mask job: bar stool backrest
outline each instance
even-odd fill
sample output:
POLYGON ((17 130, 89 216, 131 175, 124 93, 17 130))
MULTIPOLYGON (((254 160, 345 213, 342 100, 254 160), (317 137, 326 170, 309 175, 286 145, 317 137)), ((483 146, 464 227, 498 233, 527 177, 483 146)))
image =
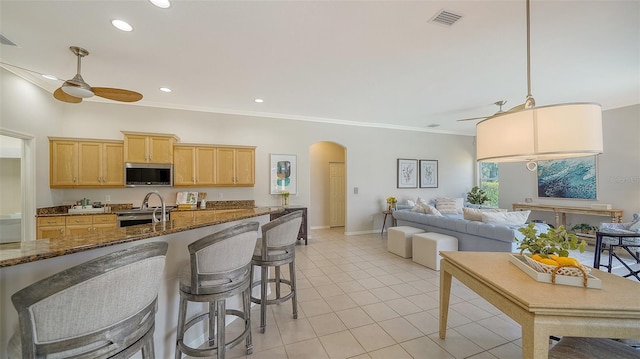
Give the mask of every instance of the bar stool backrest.
POLYGON ((237 285, 242 278, 248 278, 251 260, 258 235, 259 222, 247 222, 225 229, 202 238, 190 244, 188 248, 190 255, 191 292, 195 294, 207 294, 227 291, 237 285))
POLYGON ((262 226, 262 234, 261 243, 259 249, 261 255, 261 259, 267 261, 272 261, 287 258, 285 257, 293 256, 295 252, 293 247, 297 239, 302 220, 302 211, 295 211, 284 216, 278 218, 262 226), (263 250, 264 247, 268 250, 263 250))
POLYGON ((20 358, 69 357, 73 355, 90 358, 109 357, 122 351, 145 335, 154 325, 157 296, 163 274, 168 244, 164 242, 151 242, 106 255, 65 270, 35 283, 15 293, 11 299, 19 315, 20 329, 20 353, 16 353, 20 358))

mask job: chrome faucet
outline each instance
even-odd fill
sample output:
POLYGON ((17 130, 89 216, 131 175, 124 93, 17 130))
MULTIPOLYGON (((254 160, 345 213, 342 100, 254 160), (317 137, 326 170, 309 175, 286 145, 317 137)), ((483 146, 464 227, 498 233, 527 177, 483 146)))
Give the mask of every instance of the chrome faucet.
MULTIPOLYGON (((157 191, 152 191, 148 193, 147 193, 142 202, 141 206, 141 210, 148 209, 149 207, 148 203, 149 199, 152 194, 156 194, 159 198, 161 202, 161 218, 160 222, 164 223, 165 221, 166 223, 166 205, 164 199, 161 194, 157 191)), ((154 222, 157 222, 155 215, 155 208, 154 211, 154 215, 153 213, 154 222)))

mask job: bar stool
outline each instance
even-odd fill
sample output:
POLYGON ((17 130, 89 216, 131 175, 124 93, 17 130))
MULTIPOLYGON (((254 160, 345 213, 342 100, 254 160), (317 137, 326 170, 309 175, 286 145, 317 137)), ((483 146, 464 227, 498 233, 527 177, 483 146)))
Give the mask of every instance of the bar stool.
POLYGON ((292 299, 293 313, 293 318, 297 320, 297 309, 295 267, 295 246, 302 219, 302 211, 295 211, 272 221, 262 226, 262 236, 256 244, 252 260, 251 281, 251 288, 261 285, 261 294, 260 298, 251 297, 251 301, 261 305, 261 313, 260 332, 264 334, 266 326, 266 305, 277 304, 292 299), (275 283, 276 295, 274 299, 267 299, 267 288, 270 282, 275 283), (289 281, 280 277, 280 266, 289 264, 289 281), (261 281, 253 281, 253 266, 261 266, 261 281), (280 288, 281 282, 290 286, 290 292, 282 298, 280 288), (275 267, 275 278, 268 279, 268 271, 271 266, 275 267))
POLYGON ((190 263, 180 275, 180 301, 178 319, 175 358, 180 359, 183 353, 193 357, 206 357, 215 355, 220 359, 224 359, 226 351, 246 339, 247 355, 252 353, 250 314, 250 279, 251 259, 258 235, 259 222, 248 222, 239 224, 204 237, 188 245, 190 256, 190 263), (190 347, 184 341, 185 334, 193 325, 208 319, 209 334, 204 346, 199 348, 190 347), (244 328, 241 334, 228 342, 225 337, 225 320, 227 315, 235 316, 243 320, 244 328), (208 311, 197 315, 186 322, 186 316, 188 302, 208 303, 208 311), (233 297, 242 292, 242 310, 226 309, 226 299, 233 297))
POLYGON ((11 299, 19 315, 20 331, 9 340, 8 351, 9 358, 69 358, 105 358, 110 357, 127 358, 140 351, 143 358, 154 358, 154 345, 153 338, 158 291, 161 283, 168 244, 164 242, 152 242, 117 251, 65 270, 37 282, 15 293, 11 299))

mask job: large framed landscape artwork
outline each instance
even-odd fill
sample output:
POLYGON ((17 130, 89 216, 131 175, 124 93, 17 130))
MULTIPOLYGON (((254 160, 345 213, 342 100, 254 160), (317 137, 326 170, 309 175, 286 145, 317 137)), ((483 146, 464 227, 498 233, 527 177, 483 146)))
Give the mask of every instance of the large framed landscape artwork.
POLYGON ((583 157, 555 160, 538 161, 537 173, 538 177, 538 197, 553 198, 564 198, 593 200, 597 198, 597 177, 596 156, 583 157))

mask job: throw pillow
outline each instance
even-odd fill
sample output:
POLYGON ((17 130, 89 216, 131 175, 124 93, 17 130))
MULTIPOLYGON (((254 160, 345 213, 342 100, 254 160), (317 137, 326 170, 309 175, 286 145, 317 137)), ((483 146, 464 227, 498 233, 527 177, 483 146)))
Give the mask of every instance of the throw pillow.
POLYGON ((411 211, 414 212, 421 213, 425 213, 425 211, 424 207, 420 204, 416 204, 412 207, 411 211))
POLYGON ((511 225, 520 225, 525 224, 529 215, 531 211, 516 211, 512 212, 482 212, 482 222, 491 223, 497 223, 511 225))
POLYGON ((442 216, 442 213, 432 206, 427 204, 423 204, 422 206, 424 210, 424 213, 429 214, 440 216, 442 216))
POLYGON ((457 214, 458 212, 457 202, 456 199, 440 198, 441 199, 436 199, 436 209, 443 214, 457 214))
POLYGON ((418 197, 416 201, 417 204, 428 204, 428 202, 420 197, 418 197))
POLYGON ((417 204, 415 202, 411 200, 407 200, 407 205, 413 207, 417 204))
POLYGON ((640 232, 640 220, 632 223, 629 228, 630 231, 639 232, 640 232))
POLYGON ((463 213, 463 218, 468 220, 475 221, 482 221, 482 213, 485 212, 507 212, 507 210, 506 209, 502 209, 494 208, 489 209, 469 208, 465 207, 462 209, 463 213))

